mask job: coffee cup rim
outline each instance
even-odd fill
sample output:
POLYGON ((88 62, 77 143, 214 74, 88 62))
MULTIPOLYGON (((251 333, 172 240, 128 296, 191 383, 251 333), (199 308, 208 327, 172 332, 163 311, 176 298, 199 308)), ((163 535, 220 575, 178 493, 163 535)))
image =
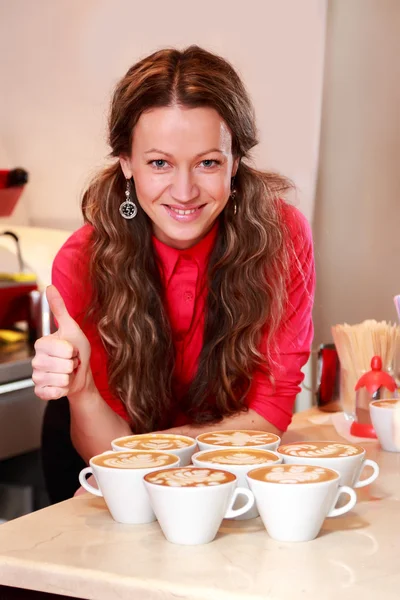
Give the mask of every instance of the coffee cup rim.
POLYGON ((153 476, 159 472, 161 473, 165 473, 169 471, 184 470, 203 470, 205 467, 198 467, 194 465, 189 465, 185 466, 177 467, 172 466, 165 469, 164 468, 155 470, 151 473, 146 474, 143 478, 147 485, 150 485, 167 489, 173 490, 180 489, 191 490, 195 490, 215 488, 219 488, 224 486, 233 484, 237 485, 237 478, 235 474, 229 471, 212 467, 212 470, 215 471, 222 472, 230 477, 234 477, 234 479, 214 486, 203 486, 199 487, 191 486, 169 486, 157 484, 150 481, 148 481, 147 477, 153 476))
MULTIPOLYGON (((236 447, 232 448, 231 447, 221 449, 223 448, 208 449, 199 451, 192 456, 192 460, 196 459, 200 461, 199 456, 205 454, 209 454, 213 452, 218 453, 216 452, 226 451, 229 453, 236 453, 243 450, 250 451, 260 452, 272 455, 279 461, 280 459, 276 452, 268 449, 249 447, 236 447)), ((234 464, 228 466, 237 467, 242 467, 252 466, 247 463, 241 464, 234 464)), ((204 461, 204 464, 213 464, 208 461, 204 461)), ((216 463, 218 465, 222 465, 226 463, 216 463)))
MULTIPOLYGON (((219 430, 204 432, 200 434, 196 437, 196 442, 201 441, 200 442, 208 444, 212 446, 218 446, 220 447, 224 445, 220 444, 215 444, 208 442, 203 442, 201 438, 204 436, 219 434, 228 434, 238 432, 250 433, 256 435, 266 435, 270 436, 275 439, 271 439, 270 442, 264 442, 267 443, 273 443, 282 439, 278 435, 271 432, 264 431, 260 430, 242 429, 228 429, 226 430, 219 430)), ((237 446, 234 448, 242 448, 247 446, 237 446)), ((256 449, 255 445, 252 447, 256 449)), ((228 446, 227 449, 232 447, 228 446)))
MULTIPOLYGON (((96 455, 90 458, 89 463, 90 467, 95 467, 100 469, 116 471, 119 467, 113 467, 97 464, 94 460, 105 455, 113 454, 113 455, 130 453, 135 455, 140 454, 149 454, 158 456, 167 454, 169 458, 170 457, 174 458, 176 464, 168 464, 168 467, 175 468, 180 461, 179 457, 170 453, 165 452, 156 450, 157 451, 149 450, 131 450, 127 449, 127 450, 106 451, 102 453, 96 455)), ((126 472, 129 471, 139 472, 144 470, 153 469, 154 467, 149 466, 140 468, 134 467, 131 468, 125 467, 119 470, 126 472)), ((162 470, 158 465, 156 470, 162 470)))
POLYGON ((291 456, 279 451, 281 447, 288 446, 293 446, 297 445, 311 443, 338 444, 346 445, 357 448, 362 451, 358 455, 340 456, 322 456, 308 457, 302 456, 290 457, 295 458, 303 459, 301 458, 314 459, 338 459, 336 458, 344 459, 353 458, 356 456, 361 455, 366 453, 365 448, 360 445, 349 442, 342 442, 331 440, 311 440, 307 441, 303 440, 304 441, 285 443, 287 444, 282 444, 275 450, 281 456, 291 456))
POLYGON ((120 437, 112 440, 110 444, 118 445, 118 441, 119 442, 128 438, 142 438, 146 436, 150 436, 159 437, 167 439, 182 438, 192 443, 186 448, 190 448, 198 444, 195 438, 181 434, 163 433, 149 433, 141 434, 133 434, 120 437))
MULTIPOLYGON (((256 471, 264 470, 266 469, 270 470, 278 466, 286 469, 294 466, 293 464, 285 463, 287 464, 282 463, 279 465, 269 465, 262 467, 258 467, 249 471, 246 475, 247 478, 264 484, 271 484, 275 485, 278 484, 286 486, 284 487, 294 486, 299 487, 299 483, 289 483, 281 484, 280 482, 260 480, 251 475, 256 471)), ((340 480, 340 473, 335 469, 319 465, 301 464, 296 463, 295 467, 308 467, 312 466, 316 468, 321 468, 335 475, 335 479, 331 479, 323 481, 311 481, 303 482, 302 485, 317 485, 326 484, 331 482, 340 480)))
POLYGON ((393 401, 393 407, 400 403, 400 398, 386 398, 384 399, 374 400, 370 402, 370 406, 373 406, 380 409, 387 410, 393 410, 393 408, 390 408, 386 406, 381 406, 379 403, 387 401, 393 401))

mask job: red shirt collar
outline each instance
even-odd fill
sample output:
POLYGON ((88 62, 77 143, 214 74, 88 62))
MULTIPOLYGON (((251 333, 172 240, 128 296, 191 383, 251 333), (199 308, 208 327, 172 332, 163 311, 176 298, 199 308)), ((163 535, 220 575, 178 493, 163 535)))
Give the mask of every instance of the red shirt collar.
POLYGON ((180 258, 185 258, 196 261, 198 265, 200 275, 203 275, 207 269, 209 256, 214 246, 218 232, 218 220, 205 237, 192 247, 184 250, 176 249, 169 246, 159 240, 153 235, 152 240, 157 255, 160 261, 165 281, 165 285, 168 285, 177 263, 180 258))

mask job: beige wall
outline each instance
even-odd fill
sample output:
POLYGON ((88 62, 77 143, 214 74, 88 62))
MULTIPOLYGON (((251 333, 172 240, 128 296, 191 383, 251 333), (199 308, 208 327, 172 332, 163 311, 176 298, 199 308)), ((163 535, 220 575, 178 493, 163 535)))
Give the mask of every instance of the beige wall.
POLYGON ((396 0, 332 0, 329 5, 320 165, 314 224, 318 280, 315 313, 316 334, 315 343, 330 340, 330 325, 343 322, 355 323, 368 318, 396 320, 392 297, 400 291, 400 3, 396 0))
POLYGON ((185 0, 0 0, 0 79, 2 86, 0 97, 0 136, 12 165, 20 165, 30 170, 31 180, 19 208, 20 219, 27 215, 33 225, 74 228, 80 224, 79 201, 81 190, 90 173, 102 162, 107 150, 104 140, 105 120, 112 86, 137 58, 165 45, 183 46, 196 43, 227 56, 240 71, 254 100, 258 117, 261 143, 255 154, 258 166, 279 170, 292 177, 299 187, 299 206, 310 219, 312 212, 317 166, 325 27, 325 0, 219 0, 208 4, 185 0))

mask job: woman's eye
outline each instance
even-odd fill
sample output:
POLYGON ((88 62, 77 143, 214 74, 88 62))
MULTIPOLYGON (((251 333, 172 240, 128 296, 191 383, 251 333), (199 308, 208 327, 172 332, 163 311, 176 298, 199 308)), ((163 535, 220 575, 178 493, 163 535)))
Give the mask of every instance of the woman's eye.
POLYGON ((220 164, 220 162, 216 160, 211 159, 207 159, 202 161, 202 165, 207 168, 211 168, 212 167, 220 164))
POLYGON ((151 164, 155 167, 159 169, 160 169, 164 168, 166 164, 167 164, 165 160, 161 159, 159 159, 157 160, 151 161, 151 164))
MULTIPOLYGON (((163 159, 159 159, 151 161, 148 164, 152 165, 154 168, 159 169, 165 169, 168 165, 167 161, 163 159)), ((221 164, 220 161, 212 159, 205 159, 200 163, 204 168, 209 169, 216 166, 221 164)))

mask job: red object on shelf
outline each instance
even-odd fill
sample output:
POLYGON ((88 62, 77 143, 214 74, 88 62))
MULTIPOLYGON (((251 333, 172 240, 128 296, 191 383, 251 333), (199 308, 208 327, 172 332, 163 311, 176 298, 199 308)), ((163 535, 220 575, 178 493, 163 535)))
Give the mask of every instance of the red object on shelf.
POLYGON ((7 217, 11 215, 24 189, 27 178, 27 173, 22 169, 18 168, 16 169, 0 170, 0 217, 7 217))
MULTIPOLYGON (((393 393, 396 391, 396 384, 394 379, 386 372, 382 370, 382 359, 378 356, 374 356, 371 361, 371 370, 361 376, 355 387, 355 391, 358 392, 359 390, 366 389, 369 395, 371 400, 373 400, 376 393, 383 387, 393 393)), ((358 437, 375 438, 377 437, 371 423, 361 423, 356 420, 352 424, 350 430, 351 434, 358 437)))
POLYGON ((0 217, 6 217, 11 216, 16 205, 20 197, 25 186, 20 186, 16 187, 11 187, 3 189, 0 189, 0 217))
POLYGON ((9 174, 9 170, 0 170, 0 190, 1 190, 7 187, 9 174))

